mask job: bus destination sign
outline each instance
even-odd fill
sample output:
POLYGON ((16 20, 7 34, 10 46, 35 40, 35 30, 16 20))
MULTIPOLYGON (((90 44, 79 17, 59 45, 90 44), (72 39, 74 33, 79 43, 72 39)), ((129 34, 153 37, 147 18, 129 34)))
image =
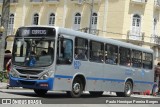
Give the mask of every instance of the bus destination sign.
POLYGON ((19 37, 39 37, 40 36, 41 37, 43 36, 48 37, 52 37, 50 36, 55 37, 55 29, 54 28, 50 28, 36 27, 21 27, 23 28, 19 28, 19 30, 17 32, 16 36, 19 37))

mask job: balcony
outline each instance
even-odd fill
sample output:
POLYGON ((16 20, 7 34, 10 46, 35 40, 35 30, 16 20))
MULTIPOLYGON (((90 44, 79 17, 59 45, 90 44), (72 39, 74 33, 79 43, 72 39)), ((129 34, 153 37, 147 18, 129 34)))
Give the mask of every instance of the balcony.
POLYGON ((56 4, 60 2, 60 0, 45 0, 47 4, 50 4, 48 5, 52 4, 56 4))
POLYGON ((127 32, 128 40, 135 41, 139 41, 137 42, 142 41, 140 42, 144 41, 144 37, 145 33, 143 32, 133 31, 131 30, 127 32))
POLYGON ((145 5, 147 2, 147 0, 131 0, 131 3, 136 4, 145 5))
POLYGON ((160 0, 155 0, 154 3, 156 9, 160 9, 160 0))
POLYGON ((151 35, 151 40, 150 38, 151 41, 150 42, 155 45, 160 45, 160 36, 156 35, 151 35))

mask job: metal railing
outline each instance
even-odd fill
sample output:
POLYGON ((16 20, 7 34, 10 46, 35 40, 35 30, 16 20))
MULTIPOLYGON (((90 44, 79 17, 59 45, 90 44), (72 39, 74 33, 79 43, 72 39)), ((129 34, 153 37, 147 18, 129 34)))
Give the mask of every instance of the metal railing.
POLYGON ((138 32, 134 31, 131 30, 127 32, 128 39, 132 40, 143 41, 144 41, 144 33, 142 32, 136 31, 138 32))

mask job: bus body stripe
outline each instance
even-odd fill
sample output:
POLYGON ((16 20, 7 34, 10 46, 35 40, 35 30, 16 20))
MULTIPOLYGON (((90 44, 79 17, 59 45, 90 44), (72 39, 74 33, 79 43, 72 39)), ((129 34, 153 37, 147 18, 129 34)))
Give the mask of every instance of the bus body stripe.
MULTIPOLYGON (((102 78, 90 77, 85 78, 88 80, 101 80, 106 81, 119 82, 125 82, 125 80, 116 79, 106 78, 102 78)), ((59 75, 55 75, 55 78, 64 78, 73 79, 73 76, 59 75)), ((154 82, 140 81, 134 81, 134 83, 138 83, 147 84, 153 84, 154 82)))

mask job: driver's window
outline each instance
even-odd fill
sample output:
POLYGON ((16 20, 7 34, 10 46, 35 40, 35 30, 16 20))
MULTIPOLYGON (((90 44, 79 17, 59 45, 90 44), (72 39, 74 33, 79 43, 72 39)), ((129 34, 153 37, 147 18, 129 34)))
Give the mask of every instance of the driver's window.
POLYGON ((57 52, 57 56, 58 56, 57 60, 57 64, 71 64, 73 59, 73 41, 71 39, 59 38, 57 52))

